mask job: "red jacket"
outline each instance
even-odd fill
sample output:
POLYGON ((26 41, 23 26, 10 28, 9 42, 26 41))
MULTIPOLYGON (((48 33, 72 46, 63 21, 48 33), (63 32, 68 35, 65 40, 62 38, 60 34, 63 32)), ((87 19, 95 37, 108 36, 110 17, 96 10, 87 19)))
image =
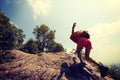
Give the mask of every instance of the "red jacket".
POLYGON ((74 33, 70 36, 70 39, 77 44, 77 46, 84 47, 87 49, 92 49, 92 46, 90 40, 84 37, 79 37, 78 34, 80 33, 76 32, 74 33))

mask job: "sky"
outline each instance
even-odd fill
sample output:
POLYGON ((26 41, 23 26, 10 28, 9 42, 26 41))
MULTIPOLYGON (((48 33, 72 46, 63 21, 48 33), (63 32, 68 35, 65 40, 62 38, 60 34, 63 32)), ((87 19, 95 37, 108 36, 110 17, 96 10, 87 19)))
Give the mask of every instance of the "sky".
POLYGON ((99 61, 103 63, 104 64, 110 65, 113 64, 120 64, 120 17, 120 0, 0 0, 0 8, 4 13, 4 14, 10 18, 11 22, 15 24, 18 27, 22 29, 26 35, 26 37, 25 41, 27 41, 29 39, 34 37, 33 33, 32 35, 33 30, 36 26, 40 26, 41 24, 45 24, 51 28, 49 29, 56 30, 55 37, 56 37, 55 41, 62 44, 65 48, 69 51, 74 48, 75 49, 76 48, 76 44, 72 42, 69 38, 71 31, 72 24, 75 22, 77 23, 75 30, 86 30, 90 33, 91 37, 90 41, 91 40, 93 48, 91 51, 90 56, 97 61, 99 61))

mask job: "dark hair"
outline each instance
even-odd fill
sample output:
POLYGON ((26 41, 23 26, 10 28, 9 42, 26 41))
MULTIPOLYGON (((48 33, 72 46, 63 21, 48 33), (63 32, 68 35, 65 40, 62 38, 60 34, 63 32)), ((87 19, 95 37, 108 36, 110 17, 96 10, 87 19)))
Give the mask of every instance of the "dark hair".
POLYGON ((84 31, 84 37, 85 37, 89 39, 90 39, 90 36, 88 32, 86 31, 84 31))

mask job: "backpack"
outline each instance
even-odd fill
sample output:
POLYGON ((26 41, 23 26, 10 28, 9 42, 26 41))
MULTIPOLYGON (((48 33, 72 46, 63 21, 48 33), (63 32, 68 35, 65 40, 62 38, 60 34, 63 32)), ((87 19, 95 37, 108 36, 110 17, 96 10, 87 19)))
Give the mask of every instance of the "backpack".
POLYGON ((90 39, 90 35, 89 35, 88 31, 83 31, 81 30, 74 33, 77 37, 81 38, 79 37, 84 37, 90 39))
POLYGON ((72 35, 71 33, 70 39, 74 42, 77 43, 78 38, 84 37, 88 39, 90 39, 90 36, 88 32, 87 31, 83 31, 81 30, 76 32, 75 31, 72 35))

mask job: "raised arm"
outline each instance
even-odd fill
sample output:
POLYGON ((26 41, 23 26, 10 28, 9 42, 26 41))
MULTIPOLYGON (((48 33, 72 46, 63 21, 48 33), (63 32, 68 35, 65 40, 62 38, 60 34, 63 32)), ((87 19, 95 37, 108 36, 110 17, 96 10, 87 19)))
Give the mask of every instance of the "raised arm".
POLYGON ((76 25, 76 23, 73 23, 72 30, 72 35, 74 33, 74 29, 76 25))
POLYGON ((73 23, 72 30, 70 37, 71 40, 76 43, 77 42, 77 38, 78 38, 75 33, 74 30, 74 29, 76 25, 76 23, 73 23))

